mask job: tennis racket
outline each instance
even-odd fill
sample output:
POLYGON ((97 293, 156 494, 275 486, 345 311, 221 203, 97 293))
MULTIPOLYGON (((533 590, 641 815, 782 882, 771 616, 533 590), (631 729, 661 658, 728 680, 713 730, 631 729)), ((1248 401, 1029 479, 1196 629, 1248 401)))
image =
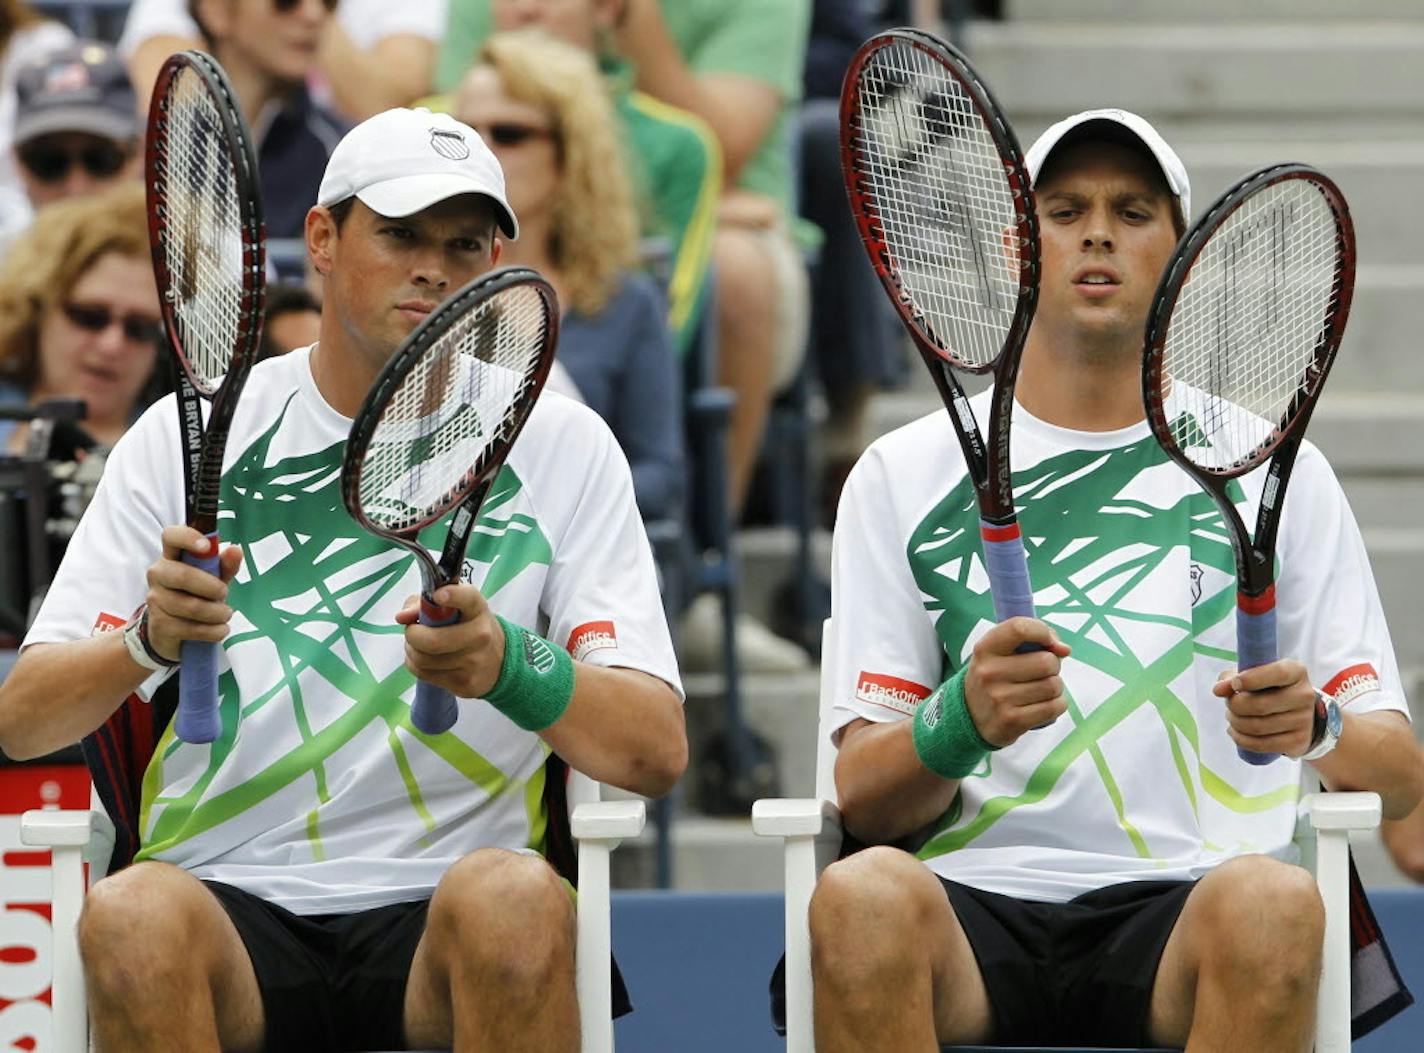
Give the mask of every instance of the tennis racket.
MULTIPOLYGON (((553 360, 559 325, 559 308, 552 288, 528 268, 506 268, 475 279, 440 305, 408 337, 380 373, 354 421, 342 460, 341 487, 347 510, 362 527, 407 549, 416 556, 422 573, 421 624, 446 626, 458 620, 459 611, 439 606, 432 597, 437 588, 458 581, 467 543, 483 500, 541 392, 553 360), (420 531, 445 516, 455 509, 438 563, 419 540, 420 531)), ((418 681, 412 713, 412 724, 426 735, 444 732, 456 721, 457 705, 449 691, 418 681)))
MULTIPOLYGON (((1353 225, 1339 187, 1320 172, 1303 164, 1281 164, 1252 173, 1228 189, 1181 239, 1156 291, 1147 326, 1143 370, 1144 399, 1152 430, 1166 452, 1211 495, 1230 531, 1238 577, 1237 632, 1239 668, 1248 669, 1277 660, 1274 549, 1279 519, 1296 453, 1339 346, 1352 300, 1356 252, 1353 225), (1228 483, 1270 460, 1252 537, 1228 493, 1228 483)), ((1237 748, 1243 760, 1259 766, 1278 757, 1237 748)))
MULTIPOLYGON (((232 89, 220 66, 203 52, 187 51, 170 56, 160 71, 150 104, 145 154, 149 232, 162 316, 174 360, 188 523, 209 539, 209 554, 203 558, 184 552, 183 561, 219 574, 217 519, 223 458, 229 426, 243 385, 259 348, 265 293, 265 235, 255 154, 232 89), (212 402, 205 428, 202 415, 202 399, 212 402)), ((180 696, 175 722, 176 735, 190 743, 213 742, 220 729, 217 686, 219 644, 185 640, 181 647, 180 696)))
POLYGON ((1033 595, 1012 496, 1009 444, 1015 377, 1038 295, 1039 239, 1030 181, 1017 140, 984 82, 956 49, 926 33, 898 28, 871 38, 856 52, 845 79, 841 99, 842 172, 855 220, 871 262, 929 370, 954 426, 979 503, 983 554, 997 621, 1034 614, 1033 595), (954 370, 995 376, 986 442, 954 370))

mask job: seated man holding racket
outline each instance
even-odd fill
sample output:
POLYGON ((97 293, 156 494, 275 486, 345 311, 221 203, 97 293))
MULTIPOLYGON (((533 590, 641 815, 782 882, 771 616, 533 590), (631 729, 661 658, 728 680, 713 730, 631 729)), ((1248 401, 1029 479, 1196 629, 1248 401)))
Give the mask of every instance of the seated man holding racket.
POLYGON ((149 694, 188 640, 223 641, 220 736, 205 746, 164 736, 146 774, 138 863, 98 883, 88 896, 79 930, 98 1045, 104 1049, 355 1050, 439 1046, 487 1050, 578 1050, 571 894, 542 854, 555 823, 543 801, 550 752, 595 778, 649 796, 668 791, 687 758, 678 675, 625 460, 604 423, 584 406, 545 392, 484 502, 459 584, 439 589, 435 601, 461 611, 460 623, 437 628, 414 624, 420 578, 411 554, 365 532, 345 512, 337 476, 352 420, 385 360, 439 303, 498 262, 502 240, 518 233, 498 163, 473 130, 441 114, 393 109, 358 126, 335 149, 305 231, 312 264, 326 278, 318 344, 258 364, 248 378, 227 443, 221 509, 221 581, 178 561, 206 544, 184 521, 180 450, 171 398, 143 417, 122 441, 0 698, 0 747, 15 758, 44 753, 93 731, 133 690, 149 694), (446 734, 420 735, 409 722, 416 677, 459 696, 457 724, 446 734), (506 647, 506 639, 543 637, 566 676, 531 677, 530 647, 506 647), (126 631, 92 634, 147 601, 126 631))
MULTIPOLYGON (((1279 541, 1280 660, 1243 672, 1234 671, 1236 580, 1231 546, 1210 498, 1164 454, 1145 423, 1140 380, 1144 324, 1159 278, 1189 215, 1188 178, 1180 159, 1145 120, 1117 109, 1082 113, 1053 126, 1028 153, 1043 246, 1040 296, 1019 372, 1013 430, 1014 483, 1040 617, 995 622, 981 562, 975 497, 949 423, 940 411, 876 441, 850 475, 839 510, 834 562, 837 791, 847 834, 867 847, 824 870, 810 912, 817 1051, 930 1050, 939 1041, 1304 1051, 1311 1045, 1324 913, 1311 874, 1288 863, 1303 756, 1329 788, 1379 791, 1387 817, 1409 813, 1424 784, 1389 636, 1357 528, 1325 459, 1309 444, 1300 452, 1279 541), (1240 761, 1236 746, 1286 756, 1259 768, 1240 761), (1320 686, 1344 712, 1340 724, 1319 720, 1320 686)), ((1238 500, 1255 509, 1264 472, 1242 478, 1238 500)))

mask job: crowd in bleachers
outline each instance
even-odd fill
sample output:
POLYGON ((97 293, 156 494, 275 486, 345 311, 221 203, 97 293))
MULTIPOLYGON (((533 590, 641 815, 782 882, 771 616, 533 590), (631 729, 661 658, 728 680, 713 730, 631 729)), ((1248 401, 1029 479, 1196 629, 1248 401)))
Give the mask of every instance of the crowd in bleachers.
MULTIPOLYGON (((0 401, 15 406, 57 397, 84 398, 91 414, 81 425, 99 454, 170 381, 160 355, 154 286, 117 269, 143 269, 140 178, 146 99, 165 57, 181 48, 200 47, 221 61, 252 132, 275 271, 265 355, 310 343, 321 291, 298 246, 328 154, 351 123, 392 106, 426 106, 471 124, 497 152, 524 230, 502 259, 539 268, 558 290, 565 314, 555 387, 581 398, 608 420, 632 464, 640 508, 660 545, 670 607, 683 615, 685 656, 693 668, 721 668, 730 625, 746 670, 806 669, 807 652, 743 615, 728 623, 697 569, 708 546, 728 546, 739 523, 783 517, 788 497, 757 493, 758 461, 778 454, 765 441, 768 420, 778 412, 803 418, 793 438, 816 475, 797 479, 791 500, 806 505, 800 533, 832 517, 839 482, 865 442, 864 415, 870 394, 899 376, 896 333, 845 214, 838 173, 834 97, 850 51, 882 21, 923 14, 934 5, 835 0, 787 0, 776 5, 718 0, 405 0, 137 0, 124 4, 0 0, 0 246, 7 255, 0 357, 0 401), (97 230, 73 199, 82 199, 106 230, 133 215, 136 243, 76 243, 74 229, 97 230), (722 416, 685 412, 688 400, 717 386, 731 391, 722 416), (73 30, 98 25, 112 40, 82 39, 73 30), (826 407, 824 427, 807 427, 812 405, 826 407)), ((19 454, 26 428, 7 427, 9 451, 19 454)))

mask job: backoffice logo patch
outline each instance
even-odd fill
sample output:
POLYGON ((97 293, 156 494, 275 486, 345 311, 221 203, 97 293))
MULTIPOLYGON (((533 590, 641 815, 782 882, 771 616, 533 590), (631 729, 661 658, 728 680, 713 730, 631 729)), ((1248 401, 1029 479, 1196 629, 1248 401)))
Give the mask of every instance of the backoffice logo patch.
POLYGON ((863 671, 859 674, 855 698, 869 704, 882 706, 907 715, 913 715, 920 702, 931 694, 931 689, 914 682, 888 675, 863 671))
POLYGON ((105 632, 114 631, 124 628, 128 620, 120 616, 100 611, 91 630, 91 635, 98 635, 105 632))
POLYGON ((1360 696, 1380 689, 1379 675, 1370 663, 1362 663, 1344 669, 1331 679, 1324 688, 1324 693, 1330 696, 1342 707, 1360 696))
POLYGON ((575 661, 582 661, 592 652, 605 649, 618 649, 615 626, 612 621, 594 621, 580 625, 572 631, 566 648, 575 661))

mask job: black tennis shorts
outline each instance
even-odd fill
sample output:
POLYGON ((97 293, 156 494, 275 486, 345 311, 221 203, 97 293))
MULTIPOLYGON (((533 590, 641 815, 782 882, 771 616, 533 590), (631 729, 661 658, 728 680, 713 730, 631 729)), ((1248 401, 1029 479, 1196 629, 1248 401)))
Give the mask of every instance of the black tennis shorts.
MULTIPOLYGON (((327 915, 297 915, 231 885, 204 881, 230 917, 250 956, 258 982, 265 1016, 265 1053, 303 1053, 405 1049, 404 1004, 407 977, 426 922, 428 900, 396 904, 355 913, 327 915)), ((632 1008, 615 962, 613 969, 613 1012, 616 1017, 632 1008)))
MULTIPOLYGON (((1138 1047, 1146 1044, 1152 990, 1161 956, 1194 883, 1186 881, 1142 881, 1125 883, 1090 892, 1062 904, 1020 900, 940 879, 975 955, 986 987, 996 1023, 992 1042, 1009 1046, 1070 1045, 1138 1047)), ((772 1014, 776 1029, 785 1031, 784 959, 772 978, 772 1014)))

